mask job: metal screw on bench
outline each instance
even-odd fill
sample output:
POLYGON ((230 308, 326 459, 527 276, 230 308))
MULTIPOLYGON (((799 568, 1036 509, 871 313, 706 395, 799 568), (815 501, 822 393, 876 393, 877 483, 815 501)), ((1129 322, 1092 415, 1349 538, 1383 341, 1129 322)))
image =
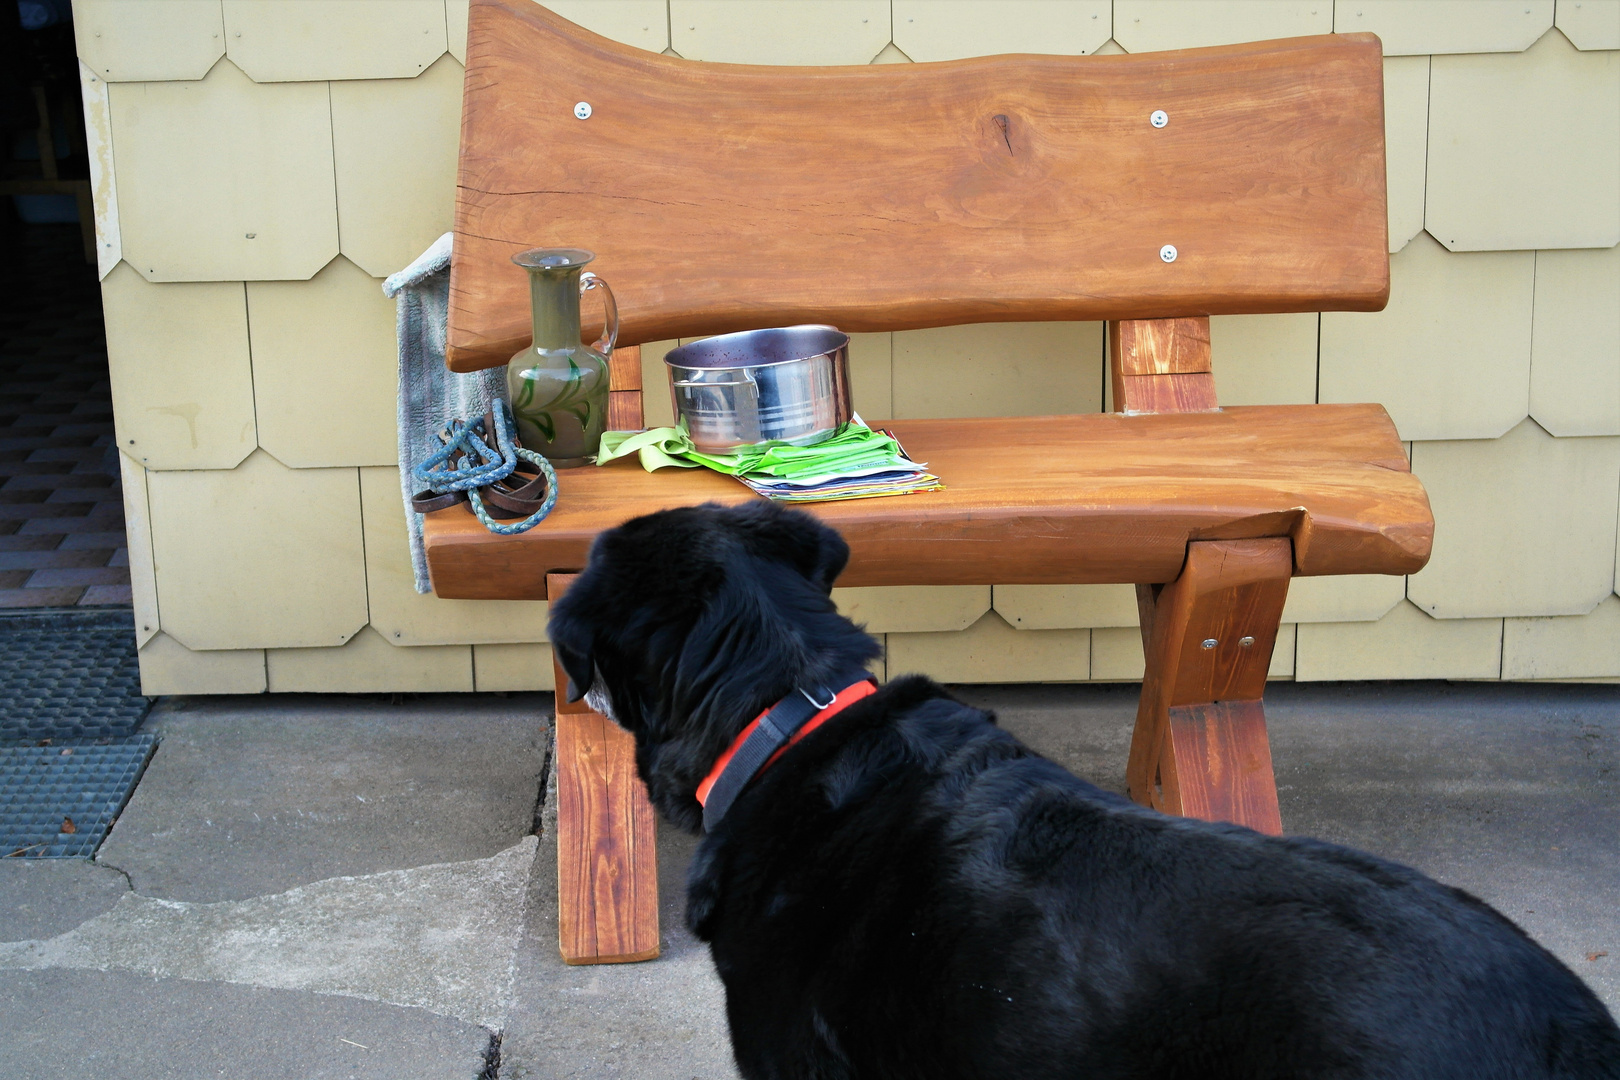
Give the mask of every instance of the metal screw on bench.
POLYGON ((592 114, 592 107, 588 102, 580 101, 574 107, 573 112, 576 117, 581 120, 588 119, 592 114))
POLYGON ((1155 110, 1150 116, 1150 122, 1154 128, 1164 128, 1168 123, 1168 116, 1166 112, 1162 110, 1155 110))
POLYGON ((1176 247, 1172 245, 1166 244, 1161 249, 1159 254, 1162 260, 1166 263, 1171 263, 1175 261, 1178 255, 1176 247))
POLYGON ((1209 638, 1202 641, 1202 648, 1206 650, 1214 649, 1218 643, 1217 639, 1209 638))
POLYGON ((1239 643, 1240 647, 1247 648, 1252 646, 1255 641, 1254 636, 1246 636, 1240 638, 1239 643))

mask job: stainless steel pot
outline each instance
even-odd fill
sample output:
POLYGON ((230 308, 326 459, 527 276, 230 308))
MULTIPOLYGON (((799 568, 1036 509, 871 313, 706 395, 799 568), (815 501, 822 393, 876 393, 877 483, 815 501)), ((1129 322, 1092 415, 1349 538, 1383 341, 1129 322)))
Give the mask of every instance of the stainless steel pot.
POLYGON ((721 453, 774 440, 807 446, 830 436, 853 416, 848 371, 848 336, 829 325, 802 325, 792 327, 741 332, 704 339, 670 351, 665 357, 676 415, 686 419, 692 443, 702 452, 721 453))

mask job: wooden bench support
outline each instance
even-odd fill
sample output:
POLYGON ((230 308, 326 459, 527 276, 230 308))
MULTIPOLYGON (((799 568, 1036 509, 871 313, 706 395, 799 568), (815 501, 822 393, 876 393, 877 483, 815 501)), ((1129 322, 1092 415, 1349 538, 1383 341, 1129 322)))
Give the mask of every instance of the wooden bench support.
MULTIPOLYGON (((621 963, 653 959, 660 954, 655 815, 635 767, 633 737, 582 702, 569 704, 565 699, 566 675, 557 667, 556 726, 559 945, 567 964, 621 963)), ((548 575, 548 595, 555 600, 574 575, 548 575)))
POLYGON ((1262 699, 1292 567, 1292 545, 1288 537, 1252 540, 1191 542, 1185 567, 1178 579, 1164 586, 1137 586, 1147 670, 1127 769, 1128 790, 1134 800, 1169 813, 1237 823, 1272 835, 1282 832, 1262 699))
POLYGON ((1213 379, 1208 316, 1169 319, 1112 321, 1108 324, 1110 365, 1115 410, 1130 413, 1195 412, 1215 409, 1217 402, 1213 379))

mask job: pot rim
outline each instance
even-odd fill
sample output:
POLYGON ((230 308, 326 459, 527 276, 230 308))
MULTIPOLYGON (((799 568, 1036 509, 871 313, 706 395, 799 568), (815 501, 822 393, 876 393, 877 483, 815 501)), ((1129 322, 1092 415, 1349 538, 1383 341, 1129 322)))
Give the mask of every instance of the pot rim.
POLYGON ((797 324, 789 327, 770 327, 713 336, 678 347, 664 354, 666 367, 700 371, 730 371, 751 370, 806 362, 847 350, 850 340, 849 335, 830 324, 797 324), (709 365, 686 363, 676 357, 692 349, 694 355, 703 347, 710 349, 725 347, 717 344, 761 334, 800 330, 813 330, 830 331, 835 337, 831 346, 816 352, 781 360, 748 361, 709 365))

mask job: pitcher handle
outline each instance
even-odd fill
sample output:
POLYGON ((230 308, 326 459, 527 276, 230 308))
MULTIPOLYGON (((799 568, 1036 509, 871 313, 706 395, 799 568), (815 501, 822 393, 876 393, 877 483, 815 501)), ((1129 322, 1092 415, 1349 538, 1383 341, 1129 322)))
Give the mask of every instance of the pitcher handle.
POLYGON ((603 336, 590 346, 605 355, 610 355, 615 345, 619 329, 619 321, 616 303, 613 292, 606 282, 594 273, 588 271, 581 273, 580 280, 581 296, 592 289, 601 289, 604 293, 605 319, 603 336))

